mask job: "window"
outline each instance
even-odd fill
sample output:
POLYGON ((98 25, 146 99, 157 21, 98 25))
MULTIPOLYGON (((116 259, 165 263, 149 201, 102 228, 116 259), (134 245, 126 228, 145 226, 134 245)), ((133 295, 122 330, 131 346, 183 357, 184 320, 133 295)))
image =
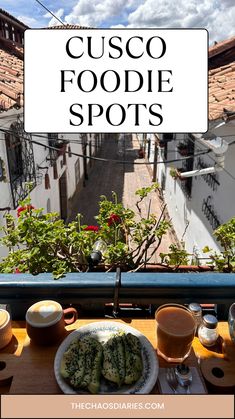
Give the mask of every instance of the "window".
MULTIPOLYGON (((188 156, 193 156, 183 161, 182 166, 182 171, 184 172, 192 171, 194 168, 194 137, 190 134, 189 134, 185 141, 188 152, 188 156)), ((192 182, 193 178, 189 177, 182 181, 181 180, 181 185, 183 190, 185 194, 188 199, 191 198, 192 186, 192 182)))
MULTIPOLYGON (((56 133, 48 133, 48 145, 51 147, 57 148, 58 144, 58 134, 56 133)), ((49 151, 50 157, 50 161, 51 165, 53 165, 58 156, 58 151, 52 148, 50 148, 49 151)))
POLYGON ((31 135, 26 133, 23 128, 23 123, 19 120, 10 126, 10 130, 5 135, 5 139, 8 162, 8 167, 13 201, 13 205, 14 209, 19 205, 19 201, 23 200, 27 196, 28 192, 28 184, 30 181, 32 188, 36 186, 36 174, 35 170, 33 148, 31 140, 31 135))
POLYGON ((0 181, 4 181, 5 180, 5 176, 4 163, 2 159, 0 157, 0 181))
POLYGON ((10 35, 9 37, 9 32, 8 23, 5 23, 5 38, 8 39, 9 39, 10 35))
POLYGON ((16 39, 15 34, 15 29, 13 25, 12 28, 12 39, 15 43, 16 39))
MULTIPOLYGON (((16 129, 14 133, 12 133, 6 134, 6 142, 8 158, 8 164, 10 175, 12 181, 16 180, 22 176, 23 174, 23 168, 22 149, 22 145, 21 140, 17 132, 17 130, 16 129)), ((15 126, 13 124, 10 128, 14 130, 15 126)))
POLYGON ((163 136, 163 140, 167 142, 172 141, 174 138, 174 134, 172 133, 164 133, 163 136))
POLYGON ((172 133, 164 133, 162 137, 162 142, 161 140, 163 147, 163 156, 165 160, 167 160, 168 148, 168 142, 172 141, 174 138, 174 134, 172 133))

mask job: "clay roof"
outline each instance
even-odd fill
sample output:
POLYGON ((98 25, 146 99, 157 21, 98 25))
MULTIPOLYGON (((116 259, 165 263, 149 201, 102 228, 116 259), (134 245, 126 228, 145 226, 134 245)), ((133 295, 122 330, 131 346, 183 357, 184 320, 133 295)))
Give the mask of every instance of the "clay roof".
POLYGON ((65 25, 57 25, 44 28, 42 29, 95 29, 93 28, 84 26, 68 24, 63 24, 65 25))
POLYGON ((210 46, 209 53, 209 58, 211 58, 231 48, 235 47, 235 36, 229 39, 225 40, 224 40, 218 43, 217 43, 211 47, 210 46))
MULTIPOLYGON (((13 53, 15 52, 6 51, 0 48, 0 111, 7 110, 14 107, 18 107, 23 106, 23 48, 22 51, 22 58, 20 58, 13 53)), ((20 49, 19 47, 16 48, 20 49)))
MULTIPOLYGON (((12 41, 1 38, 0 41, 2 41, 0 49, 0 112, 8 110, 11 108, 24 106, 23 105, 23 48, 12 41)), ((53 26, 44 29, 89 29, 78 25, 62 25, 60 26, 53 26)))
POLYGON ((209 53, 209 65, 211 57, 220 56, 220 62, 222 62, 224 54, 227 54, 228 49, 230 52, 230 62, 223 65, 218 66, 209 70, 209 120, 215 120, 223 117, 225 109, 230 112, 235 112, 235 37, 217 44, 210 48, 209 53))
POLYGON ((9 18, 17 23, 22 27, 26 29, 30 28, 22 22, 20 21, 16 18, 1 8, 0 9, 0 14, 1 14, 7 17, 8 18, 9 18))
MULTIPOLYGON (((23 48, 21 44, 6 38, 0 33, 0 112, 5 111, 11 108, 23 106, 23 48)), ((21 22, 13 16, 4 10, 0 8, 0 15, 6 18, 11 20, 21 27, 22 31, 23 31, 29 27, 21 22)))
MULTIPOLYGON (((11 49, 9 48, 0 49, 0 111, 9 109, 18 106, 23 106, 23 49, 12 44, 11 49)), ((224 109, 231 112, 235 112, 235 57, 230 63, 213 68, 209 70, 209 120, 215 120, 221 118, 224 114, 224 109)), ((209 62, 212 57, 219 56, 223 59, 223 54, 229 49, 233 49, 235 55, 235 36, 229 40, 223 41, 210 48, 209 53, 209 62)), ((57 25, 46 29, 92 29, 76 25, 57 25)))

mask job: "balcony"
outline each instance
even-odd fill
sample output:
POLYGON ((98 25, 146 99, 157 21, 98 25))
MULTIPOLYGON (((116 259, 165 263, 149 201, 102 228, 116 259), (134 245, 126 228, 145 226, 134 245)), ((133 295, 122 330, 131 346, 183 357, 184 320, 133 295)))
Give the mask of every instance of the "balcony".
POLYGON ((226 320, 229 306, 234 302, 235 288, 235 273, 217 273, 213 272, 193 273, 158 273, 152 272, 130 273, 121 273, 118 268, 117 271, 105 273, 99 272, 71 273, 58 280, 54 280, 52 274, 46 273, 35 276, 28 274, 0 274, 0 304, 8 304, 13 319, 23 319, 27 308, 34 302, 44 299, 55 299, 63 305, 73 304, 77 306, 82 317, 104 317, 108 315, 115 317, 131 314, 132 318, 141 316, 150 318, 154 316, 154 312, 157 306, 169 302, 187 304, 193 301, 203 304, 215 304, 216 314, 220 320, 226 320))

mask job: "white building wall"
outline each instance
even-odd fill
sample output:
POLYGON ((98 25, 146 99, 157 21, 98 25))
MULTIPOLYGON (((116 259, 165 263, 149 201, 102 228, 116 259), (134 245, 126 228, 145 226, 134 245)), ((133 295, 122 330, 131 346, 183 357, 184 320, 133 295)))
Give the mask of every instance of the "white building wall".
MULTIPOLYGON (((65 171, 67 180, 68 218, 70 214, 73 197, 81 186, 84 173, 83 167, 82 148, 82 142, 80 134, 59 134, 59 139, 64 140, 68 140, 67 151, 69 145, 72 152, 80 156, 73 155, 70 157, 66 152, 66 164, 63 164, 63 156, 60 156, 56 159, 58 178, 54 180, 53 170, 53 166, 50 161, 49 149, 45 146, 49 146, 46 134, 33 135, 31 139, 44 145, 33 144, 34 159, 36 174, 36 181, 37 185, 30 193, 32 205, 37 208, 43 208, 45 212, 58 212, 60 215, 60 202, 59 179, 65 171), (45 190, 45 174, 48 173, 50 181, 50 188, 45 190), (79 173, 76 173, 75 168, 77 160, 79 160, 79 173), (43 169, 44 166, 49 169, 43 169)), ((0 208, 9 207, 12 209, 11 213, 16 217, 17 213, 17 209, 13 210, 13 203, 8 166, 8 162, 5 141, 5 133, 0 130, 0 156, 4 162, 6 170, 7 182, 0 182, 0 208)), ((16 121, 17 116, 22 114, 22 110, 14 111, 4 112, 0 118, 0 127, 4 129, 10 129, 11 124, 16 121)), ((0 226, 5 225, 4 212, 0 211, 0 226)), ((0 246, 0 257, 7 255, 7 249, 0 246)), ((95 148, 93 144, 92 149, 92 154, 95 154, 95 148)), ((4 234, 0 230, 0 237, 4 234)), ((91 140, 94 144, 94 139, 92 136, 91 140)), ((86 151, 89 153, 89 146, 86 151)), ((88 158, 87 165, 90 163, 88 158)))
MULTIPOLYGON (((75 168, 75 164, 79 158, 80 162, 79 166, 80 168, 80 179, 82 178, 83 174, 83 166, 82 157, 79 157, 73 154, 70 158, 67 153, 66 156, 66 160, 67 180, 68 198, 71 198, 74 194, 76 190, 77 184, 76 185, 75 168)), ((70 134, 59 135, 59 137, 67 140, 70 141, 69 145, 72 153, 75 153, 81 155, 83 154, 81 137, 79 133, 78 134, 68 133, 70 134)), ((60 164, 59 162, 59 166, 60 168, 60 164)))
MULTIPOLYGON (((221 223, 225 223, 235 215, 235 183, 231 176, 235 177, 235 144, 230 146, 225 158, 225 169, 230 175, 224 171, 220 172, 218 178, 220 184, 214 192, 201 175, 193 178, 191 199, 187 198, 181 186, 182 181, 173 179, 169 172, 171 167, 181 167, 181 163, 177 162, 165 165, 159 164, 157 167, 157 180, 161 186, 162 176, 166 175, 166 181, 164 194, 170 216, 179 240, 183 239, 186 248, 189 253, 197 252, 200 257, 206 257, 201 250, 207 245, 217 251, 221 249, 213 234, 213 229, 202 209, 203 201, 210 197, 210 202, 213 207, 214 211, 221 223)), ((177 159, 182 157, 177 151, 177 145, 183 138, 183 134, 177 134, 176 139, 168 143, 168 149, 167 160, 177 159)), ((227 136, 223 138, 229 143, 234 141, 235 126, 222 126, 215 131, 217 136, 227 136)), ((201 156, 204 162, 209 166, 214 166, 214 155, 212 151, 210 154, 201 156)), ((206 149, 202 144, 195 142, 195 154, 206 149)), ((158 161, 162 161, 162 151, 158 152, 158 161)), ((196 168, 197 158, 194 159, 194 168, 196 168)))
MULTIPOLYGON (((50 164, 50 160, 46 160, 49 155, 49 149, 34 144, 33 146, 35 163, 36 177, 37 186, 30 193, 32 205, 36 208, 43 208, 45 212, 56 212, 60 213, 59 199, 59 195, 58 178, 56 181, 53 177, 53 168, 50 164), (45 175, 47 170, 38 168, 39 167, 48 167, 48 172, 49 177, 50 181, 50 189, 45 189, 45 175)), ((34 135, 32 139, 48 146, 48 140, 39 136, 34 135)), ((60 162, 62 161, 62 157, 59 157, 57 162, 58 176, 60 176, 63 169, 61 169, 60 162)))

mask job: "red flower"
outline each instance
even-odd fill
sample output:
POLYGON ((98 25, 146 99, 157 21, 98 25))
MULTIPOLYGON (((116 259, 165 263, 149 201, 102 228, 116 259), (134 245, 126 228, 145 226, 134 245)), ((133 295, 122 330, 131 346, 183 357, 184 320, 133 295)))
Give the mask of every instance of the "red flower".
POLYGON ((108 226, 112 226, 114 224, 120 224, 121 222, 121 218, 116 214, 111 214, 108 220, 108 226))
POLYGON ((14 273, 17 274, 21 273, 18 267, 16 268, 14 273))
POLYGON ((17 210, 17 217, 19 217, 21 213, 22 212, 27 210, 31 210, 36 208, 35 207, 31 205, 27 205, 23 207, 19 207, 17 210))
POLYGON ((98 226, 88 225, 90 226, 85 227, 84 230, 87 231, 91 231, 98 232, 99 228, 98 226))

